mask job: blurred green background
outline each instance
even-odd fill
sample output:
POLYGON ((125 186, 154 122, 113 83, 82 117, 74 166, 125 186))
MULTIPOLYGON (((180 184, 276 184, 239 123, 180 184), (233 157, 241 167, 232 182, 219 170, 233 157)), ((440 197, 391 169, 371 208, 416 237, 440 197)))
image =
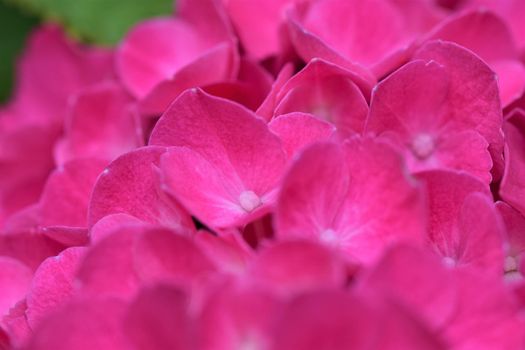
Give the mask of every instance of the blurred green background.
POLYGON ((143 19, 151 17, 171 14, 173 10, 173 0, 32 0, 0 0, 0 102, 5 102, 9 97, 13 84, 16 59, 22 50, 26 37, 35 26, 44 21, 53 21, 62 24, 71 35, 84 42, 107 46, 113 46, 120 40, 131 26, 143 19))

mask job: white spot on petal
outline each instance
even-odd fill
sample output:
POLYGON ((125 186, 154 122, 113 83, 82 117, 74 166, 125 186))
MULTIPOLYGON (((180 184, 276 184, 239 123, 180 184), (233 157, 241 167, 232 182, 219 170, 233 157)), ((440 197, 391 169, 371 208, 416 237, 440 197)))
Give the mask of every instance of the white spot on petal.
POLYGON ((327 229, 323 231, 320 236, 321 241, 327 244, 334 245, 338 242, 339 238, 337 234, 334 230, 330 229, 327 229))
POLYGON ((505 258, 504 265, 505 272, 513 272, 518 271, 518 263, 515 257, 511 256, 509 256, 505 258))
POLYGON ((239 197, 239 203, 242 209, 246 211, 247 212, 251 212, 262 204, 260 197, 257 194, 250 190, 247 190, 242 192, 239 197))
POLYGON ((447 257, 443 257, 443 263, 448 267, 455 267, 456 265, 456 261, 451 257, 445 256, 447 257))
POLYGON ((428 134, 417 134, 412 141, 411 147, 414 155, 420 159, 425 159, 429 157, 433 152, 435 148, 435 144, 432 136, 428 134))

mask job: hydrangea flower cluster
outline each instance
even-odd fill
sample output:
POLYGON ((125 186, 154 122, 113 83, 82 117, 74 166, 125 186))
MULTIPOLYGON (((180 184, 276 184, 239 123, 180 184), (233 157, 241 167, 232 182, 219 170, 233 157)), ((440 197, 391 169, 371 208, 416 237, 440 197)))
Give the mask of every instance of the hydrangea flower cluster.
POLYGON ((50 349, 327 350, 331 349, 382 350, 502 350, 525 349, 525 21, 524 0, 178 0, 176 15, 144 21, 133 28, 115 50, 83 46, 67 38, 59 27, 49 24, 34 31, 19 62, 16 87, 10 102, 0 109, 0 349, 50 349))

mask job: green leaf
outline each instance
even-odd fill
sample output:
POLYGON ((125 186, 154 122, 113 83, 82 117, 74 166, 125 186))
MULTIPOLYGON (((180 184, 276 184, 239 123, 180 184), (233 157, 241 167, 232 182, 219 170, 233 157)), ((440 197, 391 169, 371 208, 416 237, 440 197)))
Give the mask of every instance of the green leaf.
POLYGON ((62 24, 75 35, 86 41, 104 45, 114 45, 123 37, 130 27, 141 20, 151 17, 171 14, 173 10, 173 0, 57 0, 7 0, 44 18, 55 20, 62 24))
POLYGON ((0 30, 0 102, 6 101, 10 94, 12 89, 14 77, 14 68, 16 59, 19 55, 23 47, 26 38, 32 27, 38 23, 37 19, 21 12, 20 10, 6 4, 0 2, 0 22, 4 30, 0 30))

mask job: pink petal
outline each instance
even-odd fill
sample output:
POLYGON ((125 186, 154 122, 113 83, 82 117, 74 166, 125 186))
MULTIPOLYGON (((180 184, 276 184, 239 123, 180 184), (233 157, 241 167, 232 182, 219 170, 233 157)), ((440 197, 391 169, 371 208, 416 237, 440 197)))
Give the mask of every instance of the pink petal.
POLYGON ((494 164, 492 172, 494 178, 498 179, 501 173, 503 163, 502 159, 503 141, 501 130, 502 119, 496 75, 481 60, 471 53, 455 44, 436 41, 427 43, 415 54, 415 58, 427 61, 435 60, 449 71, 450 92, 448 99, 450 106, 450 120, 469 129, 478 131, 487 141, 494 164))
POLYGON ((160 282, 178 285, 183 288, 190 288, 201 279, 205 278, 215 271, 215 267, 194 242, 188 238, 163 228, 148 226, 125 226, 98 241, 87 253, 78 271, 77 276, 80 282, 81 290, 88 295, 107 295, 127 299, 132 298, 138 291, 141 286, 160 282))
POLYGON ((508 240, 509 246, 509 255, 513 256, 517 256, 525 252, 525 217, 512 207, 504 202, 500 201, 496 202, 496 206, 502 218, 506 228, 506 236, 508 240))
POLYGON ((346 269, 341 258, 330 249, 314 242, 302 241, 290 241, 278 243, 262 251, 249 268, 248 273, 254 280, 285 295, 294 294, 326 287, 342 287, 346 280, 346 269))
POLYGON ((138 116, 131 106, 132 99, 118 85, 111 83, 97 85, 80 93, 70 109, 66 123, 66 134, 56 150, 58 163, 63 163, 68 160, 83 157, 95 157, 110 161, 126 152, 143 145, 143 138, 139 123, 138 116))
POLYGON ((166 150, 162 147, 145 147, 126 154, 113 161, 97 180, 91 198, 88 217, 88 227, 92 227, 97 221, 110 214, 126 214, 148 223, 159 224, 191 232, 194 228, 189 216, 176 202, 161 190, 158 177, 157 169, 160 157, 166 150))
POLYGON ((382 293, 397 300, 407 307, 423 317, 426 322, 436 330, 447 326, 454 315, 458 304, 458 291, 455 285, 456 281, 453 275, 441 265, 439 260, 425 251, 408 245, 397 245, 386 251, 383 256, 373 269, 364 272, 359 287, 362 292, 366 294, 382 293))
POLYGON ((503 106, 506 106, 521 95, 525 87, 525 69, 519 59, 519 53, 507 24, 502 18, 484 9, 478 9, 453 16, 439 25, 427 38, 432 39, 440 39, 454 42, 472 51, 481 57, 497 74, 499 79, 500 95, 503 106))
POLYGON ((324 0, 312 4, 303 20, 305 28, 323 39, 326 43, 351 60, 369 67, 376 63, 389 53, 395 46, 403 42, 405 34, 402 21, 392 6, 388 2, 372 1, 352 1, 342 2, 330 0, 324 0))
POLYGON ((256 111, 256 114, 262 118, 267 121, 271 120, 273 117, 274 110, 278 101, 277 98, 282 88, 286 83, 293 75, 293 65, 290 63, 288 63, 282 67, 272 85, 271 89, 266 97, 262 103, 256 111))
POLYGON ((22 262, 33 270, 36 270, 40 263, 48 257, 56 255, 65 248, 65 246, 50 238, 40 233, 32 231, 21 231, 19 232, 4 234, 0 234, 0 256, 6 256, 14 258, 22 262))
POLYGON ((187 237, 177 234, 167 230, 151 230, 145 232, 137 238, 134 247, 134 253, 133 262, 137 277, 143 281, 157 281, 174 283, 184 288, 214 272, 216 268, 208 258, 194 242, 187 237))
POLYGON ((90 229, 89 234, 90 241, 92 244, 99 241, 103 238, 106 237, 115 231, 119 230, 123 227, 130 226, 143 226, 144 222, 137 218, 133 216, 126 214, 118 213, 120 214, 112 214, 105 216, 100 220, 90 229))
POLYGON ((278 94, 277 106, 274 111, 274 116, 298 111, 313 114, 336 125, 341 134, 346 137, 356 133, 362 133, 368 109, 367 103, 363 95, 353 81, 358 80, 352 72, 318 59, 314 59, 301 71, 287 82, 278 94))
POLYGON ((13 213, 37 201, 45 184, 47 177, 54 167, 52 152, 54 143, 58 135, 58 129, 36 126, 18 126, 10 131, 0 131, 0 225, 13 213))
MULTIPOLYGON (((12 347, 21 347, 26 344, 31 337, 33 332, 29 327, 25 313, 27 306, 24 298, 18 302, 10 309, 9 314, 4 317, 0 321, 0 333, 3 327, 8 334, 10 339, 10 343, 12 347)), ((11 348, 7 346, 6 350, 11 348)), ((0 341, 0 345, 2 344, 0 341)))
POLYGON ((297 112, 293 112, 285 115, 281 115, 271 121, 268 125, 269 129, 274 133, 278 135, 282 142, 288 158, 291 159, 297 152, 313 143, 330 139, 334 135, 336 130, 334 126, 309 114, 297 112))
MULTIPOLYGON (((405 155, 411 171, 418 171, 432 169, 443 169, 464 170, 478 177, 487 183, 491 181, 490 171, 492 164, 487 142, 476 131, 475 115, 456 115, 457 106, 449 98, 458 92, 452 81, 453 77, 450 69, 433 61, 427 63, 418 60, 407 64, 380 83, 374 91, 366 127, 366 131, 382 135, 398 145, 405 155)), ((471 108, 475 103, 462 102, 461 108, 471 108)))
POLYGON ((211 260, 218 269, 227 273, 235 274, 239 274, 245 270, 249 260, 250 256, 246 249, 237 242, 217 236, 205 231, 198 231, 195 237, 195 242, 199 247, 211 260))
POLYGON ((502 101, 502 105, 505 107, 518 100, 525 91, 525 67, 521 62, 513 60, 509 60, 505 61, 499 61, 491 65, 498 76, 500 89, 500 96, 502 101))
POLYGON ((87 226, 87 214, 89 201, 93 187, 98 176, 104 168, 107 162, 92 158, 71 161, 56 169, 49 177, 40 200, 39 205, 41 216, 40 224, 45 227, 61 229, 66 232, 71 229, 78 228, 85 229, 87 226))
POLYGON ((344 57, 329 46, 313 33, 305 29, 297 20, 294 15, 288 15, 288 27, 293 45, 299 56, 306 62, 310 62, 312 59, 319 58, 342 67, 351 72, 356 78, 355 82, 362 91, 365 96, 369 96, 372 87, 375 83, 375 78, 371 71, 358 64, 349 61, 344 57))
POLYGON ((525 114, 520 110, 516 110, 504 125, 505 136, 507 144, 505 150, 505 171, 501 183, 499 193, 502 199, 523 214, 525 213, 525 123, 525 114))
POLYGON ((275 326, 276 316, 281 305, 278 299, 272 294, 265 290, 231 283, 223 286, 212 293, 205 303, 198 319, 200 333, 198 338, 200 342, 200 348, 207 350, 222 350, 252 348, 268 349, 271 341, 271 332, 275 326))
MULTIPOLYGON (((177 72, 193 63, 221 44, 231 41, 231 31, 217 2, 212 0, 200 0, 196 1, 183 1, 179 5, 178 18, 159 18, 146 21, 139 24, 129 32, 120 47, 117 57, 117 65, 120 76, 125 86, 135 97, 142 98, 146 96, 161 82, 172 78, 177 72)), ((214 66, 221 66, 221 62, 216 62, 214 66)))
POLYGON ((364 263, 369 263, 376 259, 383 249, 392 242, 405 241, 422 242, 426 215, 420 186, 412 179, 408 177, 401 156, 386 143, 368 138, 350 138, 343 147, 333 144, 317 144, 305 150, 298 158, 285 177, 281 191, 276 212, 277 237, 304 237, 320 240, 326 244, 341 248, 350 257, 364 263))
POLYGON ((279 179, 285 162, 285 156, 278 137, 269 131, 267 125, 252 113, 241 106, 225 100, 209 96, 201 91, 192 89, 186 92, 177 99, 160 119, 151 135, 150 144, 164 146, 173 145, 162 158, 162 169, 165 182, 170 192, 194 215, 211 227, 223 227, 241 225, 252 215, 261 216, 272 201, 272 194, 279 179))
POLYGON ((210 94, 237 102, 252 110, 256 110, 261 104, 269 93, 273 82, 273 78, 262 66, 255 62, 246 58, 240 60, 239 75, 235 82, 228 82, 209 85, 204 87, 205 91, 210 94))
POLYGON ((283 20, 285 8, 298 0, 292 0, 249 1, 241 0, 229 0, 225 1, 227 10, 243 44, 243 46, 250 55, 259 60, 272 56, 277 54, 280 48, 279 35, 279 26, 283 20))
POLYGON ((6 315, 7 315, 11 307, 15 306, 16 303, 24 298, 29 288, 33 273, 29 268, 19 261, 8 257, 0 256, 0 284, 2 287, 0 293, 0 319, 6 315))
POLYGON ((29 40, 27 48, 20 61, 15 92, 16 108, 23 118, 41 122, 60 121, 63 116, 70 96, 86 86, 111 78, 113 74, 112 59, 112 53, 106 50, 83 47, 69 40, 58 26, 44 26, 33 33, 29 40))
POLYGON ((96 349, 103 350, 120 350, 129 349, 121 324, 126 310, 124 303, 116 299, 104 298, 93 298, 89 299, 72 301, 53 314, 39 325, 27 348, 38 350, 50 349, 63 350, 69 349, 88 350, 96 349))
POLYGON ((521 50, 525 49, 525 26, 522 20, 522 15, 525 10, 525 4, 519 0, 496 1, 488 0, 468 0, 466 5, 472 5, 472 7, 478 7, 480 6, 485 7, 495 12, 505 19, 511 30, 515 40, 521 50))
POLYGON ((157 116, 163 113, 173 101, 183 92, 189 88, 228 81, 235 78, 237 74, 238 64, 238 54, 235 46, 228 42, 217 45, 200 57, 196 59, 190 64, 182 68, 170 78, 161 82, 139 102, 139 111, 143 114, 157 116))
POLYGON ((512 35, 505 21, 500 17, 485 9, 478 9, 470 11, 464 12, 451 16, 434 28, 427 36, 427 40, 435 40, 439 39, 454 42, 474 52, 486 62, 490 64, 497 60, 506 59, 516 59, 518 54, 512 35))
POLYGON ((390 350, 413 349, 445 349, 440 340, 434 335, 418 320, 402 308, 378 300, 374 301, 346 293, 342 291, 329 289, 306 294, 292 300, 284 310, 276 333, 274 346, 269 349, 276 350, 292 349, 303 350, 326 349, 386 349, 390 350))
POLYGON ((499 279, 465 270, 460 270, 458 274, 458 280, 460 291, 459 309, 450 324, 444 332, 446 337, 455 349, 465 350, 472 349, 488 350, 497 348, 508 349, 520 349, 525 341, 525 329, 523 320, 520 315, 518 304, 510 292, 499 279))
POLYGON ((426 185, 428 195, 430 216, 429 239, 434 250, 448 262, 454 265, 473 264, 479 268, 488 269, 496 274, 501 273, 502 255, 502 224, 491 202, 491 194, 487 186, 475 178, 466 174, 446 171, 429 171, 418 174, 418 178, 422 180, 426 185))
POLYGON ((138 276, 136 276, 133 260, 133 250, 137 235, 141 233, 143 229, 139 227, 132 230, 133 229, 125 228, 115 232, 99 241, 88 250, 82 262, 78 268, 76 276, 78 280, 78 286, 84 294, 96 296, 107 296, 123 298, 132 298, 137 291, 139 284, 138 276))
POLYGON ((456 258, 459 265, 475 268, 479 269, 487 274, 492 273, 496 276, 500 276, 503 270, 504 260, 504 248, 505 228, 503 222, 492 201, 492 199, 481 193, 474 193, 467 196, 460 211, 458 224, 459 236, 459 241, 450 243, 459 243, 456 258))
POLYGON ((143 289, 129 307, 126 313, 124 323, 124 331, 129 338, 134 349, 167 349, 180 350, 193 349, 195 340, 192 324, 189 313, 189 301, 187 297, 184 293, 177 289, 160 285, 152 288, 143 289))
POLYGON ((29 325, 33 329, 52 312, 60 306, 68 301, 73 294, 73 281, 75 274, 80 262, 84 255, 86 248, 82 247, 73 247, 65 250, 55 257, 51 257, 45 260, 39 267, 36 272, 32 282, 31 289, 27 297, 27 306, 26 315, 29 325))

